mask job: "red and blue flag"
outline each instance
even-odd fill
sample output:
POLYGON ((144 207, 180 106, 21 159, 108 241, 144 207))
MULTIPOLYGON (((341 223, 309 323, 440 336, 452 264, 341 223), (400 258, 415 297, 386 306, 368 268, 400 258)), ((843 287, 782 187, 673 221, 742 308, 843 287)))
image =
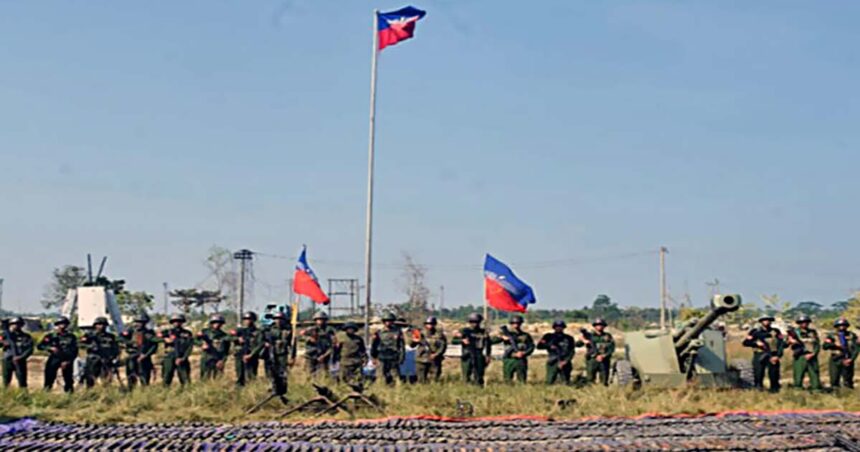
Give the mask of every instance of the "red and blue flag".
POLYGON ((536 298, 532 288, 514 274, 510 267, 488 254, 485 258, 484 268, 485 288, 485 298, 489 306, 502 311, 513 312, 526 312, 528 305, 536 302, 536 298))
POLYGON ((293 291, 297 294, 306 296, 312 299, 315 303, 327 305, 330 301, 329 297, 323 291, 314 272, 308 264, 306 256, 306 247, 303 246, 296 265, 293 283, 293 291))
POLYGON ((396 11, 381 13, 377 13, 378 50, 381 50, 388 46, 413 37, 417 21, 424 17, 426 12, 410 6, 407 6, 396 11))

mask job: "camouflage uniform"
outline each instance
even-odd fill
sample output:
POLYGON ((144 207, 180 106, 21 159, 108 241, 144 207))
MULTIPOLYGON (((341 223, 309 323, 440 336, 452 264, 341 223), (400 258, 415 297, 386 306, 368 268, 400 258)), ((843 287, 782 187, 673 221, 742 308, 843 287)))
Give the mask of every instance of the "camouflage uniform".
POLYGON ((487 331, 479 325, 483 318, 480 315, 474 314, 470 316, 470 325, 460 330, 452 343, 458 344, 462 344, 461 363, 463 378, 465 382, 480 385, 484 385, 484 376, 486 368, 490 361, 492 341, 487 331))
POLYGON ((148 318, 144 316, 140 316, 135 319, 135 325, 132 329, 124 331, 121 335, 121 341, 126 354, 126 375, 128 382, 128 386, 133 387, 139 381, 145 386, 150 384, 152 376, 153 367, 152 356, 158 351, 158 340, 155 331, 147 327, 148 318))
MULTIPOLYGON (((328 375, 333 352, 336 343, 335 330, 326 324, 317 325, 303 331, 303 335, 305 339, 305 357, 309 374, 317 377, 321 370, 324 375, 328 375)), ((314 320, 327 320, 328 317, 323 312, 319 312, 314 316, 314 320)))
POLYGON ((201 346, 202 350, 200 365, 200 376, 201 380, 208 380, 223 375, 225 364, 229 354, 231 343, 230 338, 227 333, 219 328, 218 329, 211 327, 215 323, 219 323, 223 325, 224 321, 223 317, 216 315, 210 319, 210 327, 202 330, 197 334, 197 343, 201 346))
POLYGON ((798 388, 802 388, 805 375, 809 374, 810 389, 815 390, 821 390, 819 374, 819 368, 818 357, 821 347, 820 339, 816 330, 808 327, 808 323, 806 328, 801 327, 792 329, 789 337, 790 347, 793 353, 793 377, 794 387, 798 388), (811 358, 806 357, 809 354, 813 354, 811 358))
MULTIPOLYGON (((237 386, 244 386, 247 382, 256 378, 258 373, 259 359, 265 345, 265 341, 264 332, 252 323, 249 327, 241 327, 231 331, 232 341, 237 343, 234 349, 235 366, 237 377, 237 386)), ((245 314, 244 320, 253 319, 252 322, 256 320, 256 316, 251 313, 245 314)))
POLYGON ((837 331, 828 335, 825 339, 823 345, 823 349, 831 351, 829 363, 829 370, 831 386, 833 389, 839 387, 840 383, 847 388, 853 388, 854 370, 854 364, 860 352, 860 341, 855 333, 848 331, 846 327, 850 326, 847 320, 843 319, 839 319, 833 324, 837 331), (839 330, 839 326, 844 326, 845 330, 839 330))
MULTIPOLYGON (((391 324, 386 325, 382 330, 375 332, 372 340, 371 351, 371 356, 379 361, 386 384, 391 385, 400 378, 400 366, 405 358, 405 342, 401 329, 391 324)), ((395 320, 392 315, 389 321, 388 317, 383 319, 387 322, 392 322, 395 320)))
POLYGON ((515 326, 515 329, 504 329, 500 339, 506 346, 503 357, 503 377, 505 382, 509 383, 513 382, 515 376, 520 383, 526 383, 528 372, 528 357, 535 351, 535 345, 533 339, 530 334, 524 332, 519 328, 522 323, 522 317, 515 316, 511 319, 510 324, 515 326))
MULTIPOLYGON (((575 352, 576 341, 572 336, 561 332, 552 332, 544 335, 537 344, 537 349, 547 350, 548 356, 546 364, 546 383, 550 385, 554 384, 558 379, 564 384, 569 384, 572 371, 572 364, 575 352)), ((566 325, 562 322, 556 321, 553 326, 561 326, 563 329, 566 325)))
POLYGON ((190 375, 191 371, 189 358, 193 350, 194 340, 194 336, 191 330, 185 329, 182 325, 185 321, 184 316, 175 316, 170 320, 174 327, 161 332, 161 337, 164 343, 165 351, 162 363, 163 369, 163 382, 165 386, 170 386, 173 380, 174 374, 178 375, 180 383, 183 386, 190 383, 191 379, 190 375))
POLYGON ((435 317, 430 317, 425 321, 425 325, 432 325, 432 329, 426 329, 422 331, 415 329, 410 340, 410 346, 417 347, 416 354, 417 377, 419 382, 426 383, 430 381, 431 375, 433 380, 437 382, 441 380, 442 365, 447 347, 447 339, 444 333, 436 328, 437 321, 435 317))
MULTIPOLYGON (((770 382, 770 392, 778 392, 780 388, 780 361, 772 362, 770 358, 782 358, 785 346, 785 340, 780 330, 776 328, 760 326, 752 329, 748 334, 743 342, 743 346, 754 348, 752 362, 754 370, 754 384, 756 388, 763 389, 763 382, 766 373, 770 382)), ((766 316, 759 319, 759 321, 768 319, 773 320, 772 317, 766 316)))
MULTIPOLYGON (((62 389, 67 393, 71 393, 74 389, 74 362, 78 354, 78 350, 77 339, 75 335, 67 331, 62 332, 57 331, 46 334, 37 347, 40 350, 50 352, 45 366, 44 377, 44 386, 45 390, 50 390, 55 382, 58 372, 61 372, 64 384, 62 389)), ((54 323, 57 325, 64 323, 68 326, 69 322, 68 319, 62 318, 54 323)))
MULTIPOLYGON (((118 342, 115 335, 104 330, 102 331, 93 331, 86 334, 81 338, 81 346, 85 348, 87 353, 86 357, 84 375, 84 380, 87 387, 94 387, 96 379, 109 380, 112 374, 112 369, 116 366, 120 351, 118 342)), ((96 322, 107 326, 107 320, 103 318, 97 318, 96 322)))
POLYGON ((31 335, 19 329, 23 326, 23 319, 17 318, 11 322, 19 325, 18 331, 10 331, 8 336, 4 333, 0 338, 4 352, 2 369, 3 375, 3 386, 8 388, 11 382, 14 373, 20 388, 27 388, 27 360, 32 354, 34 350, 34 343, 31 335), (13 357, 12 343, 14 343, 17 349, 18 355, 13 357))
POLYGON ((267 346, 272 347, 271 357, 275 359, 267 361, 267 365, 271 366, 270 373, 270 377, 275 374, 284 376, 285 380, 287 375, 287 369, 289 361, 293 335, 291 326, 286 322, 286 318, 284 314, 279 312, 275 314, 275 322, 268 327, 265 334, 267 346))
POLYGON ((340 334, 336 342, 335 359, 340 365, 339 378, 343 383, 350 384, 361 384, 362 368, 366 361, 367 355, 366 346, 362 337, 356 333, 358 327, 352 323, 347 323, 344 328, 344 332, 340 334))
MULTIPOLYGON (((608 386, 611 366, 611 359, 616 347, 614 339, 612 335, 606 331, 600 332, 594 330, 589 334, 591 343, 592 344, 588 344, 585 357, 586 361, 586 377, 588 382, 594 383, 599 375, 601 383, 608 386)), ((596 320, 593 324, 594 327, 600 324, 605 326, 606 322, 602 320, 596 320)), ((584 342, 578 342, 577 345, 584 345, 584 342)))

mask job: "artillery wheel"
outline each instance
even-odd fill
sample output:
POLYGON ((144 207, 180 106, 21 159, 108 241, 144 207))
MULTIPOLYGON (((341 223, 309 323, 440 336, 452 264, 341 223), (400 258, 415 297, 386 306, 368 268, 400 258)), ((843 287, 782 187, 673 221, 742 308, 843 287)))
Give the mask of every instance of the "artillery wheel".
POLYGON ((755 380, 754 379, 754 370, 751 363, 746 360, 737 359, 731 361, 730 368, 734 369, 738 374, 738 383, 741 388, 750 388, 754 387, 755 380))
POLYGON ((615 383, 620 387, 632 386, 638 388, 639 384, 634 370, 629 360, 617 360, 614 365, 615 383))

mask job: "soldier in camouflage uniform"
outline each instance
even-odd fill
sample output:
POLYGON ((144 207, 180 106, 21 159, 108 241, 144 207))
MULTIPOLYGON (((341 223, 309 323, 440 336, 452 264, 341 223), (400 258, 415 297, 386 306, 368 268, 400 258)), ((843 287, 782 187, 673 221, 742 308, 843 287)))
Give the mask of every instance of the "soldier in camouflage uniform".
POLYGON ((246 312, 242 318, 242 327, 231 331, 231 335, 236 345, 234 349, 234 355, 237 378, 236 386, 243 386, 249 381, 255 379, 258 373, 259 359, 265 345, 264 332, 256 327, 257 315, 253 312, 246 312))
POLYGON ((273 359, 268 361, 267 365, 271 366, 270 375, 282 375, 286 381, 288 367, 293 335, 291 327, 284 312, 276 312, 272 317, 273 323, 266 329, 265 334, 267 346, 273 347, 271 355, 273 359))
POLYGON ((72 393, 74 389, 74 362, 78 354, 78 346, 76 336, 66 330, 70 323, 68 318, 62 316, 54 322, 55 331, 45 335, 37 347, 38 349, 49 353, 44 372, 44 388, 47 392, 52 388, 59 372, 61 372, 64 384, 63 388, 66 393, 72 393))
POLYGON ((333 353, 336 343, 335 330, 328 325, 328 317, 326 313, 319 311, 313 317, 316 325, 303 331, 302 335, 305 339, 305 357, 307 364, 308 371, 312 377, 316 377, 320 375, 328 376, 333 353))
POLYGON ((129 387, 134 387, 139 380, 144 386, 150 385, 153 369, 152 357, 158 351, 158 340, 155 331, 147 327, 149 319, 145 313, 134 318, 134 326, 129 330, 124 331, 121 335, 121 341, 126 354, 126 375, 129 387))
POLYGON ((447 345, 447 339, 445 335, 441 330, 437 329, 437 317, 430 316, 424 321, 424 332, 417 329, 413 330, 409 346, 416 347, 416 356, 417 378, 419 383, 426 383, 430 381, 431 375, 433 380, 437 382, 441 380, 442 366, 447 345))
POLYGON ((222 330, 225 320, 223 316, 218 314, 213 314, 209 320, 209 327, 202 330, 197 333, 197 344, 199 344, 202 350, 200 365, 200 374, 201 380, 206 380, 221 376, 223 375, 225 364, 229 354, 231 343, 230 338, 227 333, 222 330))
POLYGON ((849 324, 848 320, 844 318, 839 318, 834 323, 835 332, 827 335, 823 344, 823 349, 831 351, 829 366, 830 379, 832 388, 837 388, 841 385, 847 388, 853 389, 854 369, 854 364, 860 352, 860 341, 855 333, 848 331, 849 324))
POLYGON ((523 317, 514 314, 509 321, 510 328, 502 327, 502 333, 498 341, 505 343, 506 347, 503 357, 503 377, 505 382, 512 383, 515 377, 521 383, 526 383, 528 372, 528 357, 535 351, 535 345, 533 339, 530 334, 522 331, 523 317))
POLYGON ((545 334, 537 344, 537 349, 547 350, 548 356, 546 366, 546 383, 552 386, 558 379, 565 385, 570 384, 570 378, 572 370, 572 364, 575 352, 576 341, 573 337, 563 332, 567 326, 563 320, 555 320, 552 325, 554 332, 545 334))
POLYGON ((821 390, 819 374, 820 373, 819 366, 818 357, 821 347, 820 339, 816 330, 810 327, 811 320, 807 315, 802 315, 796 321, 798 328, 789 330, 788 339, 788 343, 793 353, 794 360, 793 365, 793 375, 794 387, 799 388, 803 388, 803 381, 806 374, 809 374, 810 390, 821 390))
POLYGON ((362 383, 362 369, 366 362, 367 358, 367 352, 365 343, 362 337, 357 333, 358 327, 354 322, 347 322, 344 326, 342 335, 341 333, 336 342, 334 359, 340 364, 339 379, 344 383, 352 385, 357 385, 362 383))
POLYGON ((780 388, 780 364, 786 344, 782 333, 779 329, 772 327, 773 317, 766 315, 759 318, 760 327, 754 328, 750 331, 743 342, 743 346, 754 348, 752 361, 754 372, 754 384, 757 389, 764 389, 763 385, 765 374, 769 377, 770 385, 770 392, 778 392, 780 388))
POLYGON ((32 354, 34 350, 34 343, 31 335, 23 331, 24 320, 20 317, 16 317, 9 322, 9 332, 8 336, 4 333, 0 338, 0 342, 4 351, 3 356, 3 364, 2 368, 3 376, 3 386, 7 387, 11 384, 13 372, 20 388, 27 388, 27 360, 32 354), (17 355, 13 354, 17 351, 17 355))
POLYGON ((383 325, 383 329, 375 332, 373 336, 371 348, 371 356, 379 362, 383 376, 387 385, 393 385, 396 381, 400 379, 400 366, 403 362, 405 358, 405 342, 401 328, 395 326, 396 316, 392 313, 387 313, 382 317, 383 325))
POLYGON ((611 334, 605 331, 607 324, 605 320, 601 318, 597 318, 592 323, 593 331, 589 333, 583 332, 581 341, 576 345, 582 345, 586 346, 586 377, 588 382, 594 383, 599 375, 601 383, 608 387, 611 364, 611 359, 615 349, 615 341, 611 334))
POLYGON ((491 360, 491 338, 486 330, 480 326, 483 318, 479 313, 474 313, 469 315, 468 321, 469 325, 456 333, 452 343, 457 344, 461 344, 462 348, 461 357, 461 367, 464 381, 468 383, 479 385, 483 385, 485 371, 491 360))
POLYGON ((89 389, 94 386, 97 379, 105 381, 109 381, 112 375, 113 368, 118 365, 118 359, 120 352, 119 344, 115 335, 107 331, 108 322, 105 317, 97 317, 93 324, 93 330, 83 335, 81 339, 81 346, 85 348, 87 353, 86 356, 84 372, 84 382, 89 389))
POLYGON ((163 381, 164 385, 169 387, 172 383, 174 374, 178 375, 180 383, 183 386, 190 383, 191 379, 190 375, 191 371, 189 358, 193 350, 194 338, 193 332, 183 327, 186 321, 185 316, 181 314, 176 314, 171 317, 170 321, 172 328, 161 332, 160 335, 165 347, 162 365, 163 371, 163 381))

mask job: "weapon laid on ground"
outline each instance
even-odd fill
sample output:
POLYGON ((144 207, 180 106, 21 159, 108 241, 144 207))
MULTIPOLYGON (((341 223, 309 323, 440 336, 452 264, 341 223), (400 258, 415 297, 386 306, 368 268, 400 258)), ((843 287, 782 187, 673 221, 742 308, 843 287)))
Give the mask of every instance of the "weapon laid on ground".
POLYGON ((20 357, 20 352, 17 344, 11 334, 10 326, 10 320, 5 318, 2 322, 2 332, 4 336, 6 344, 6 350, 4 354, 4 358, 12 358, 13 366, 17 372, 18 369, 18 364, 15 358, 20 357))
POLYGON ((315 414, 319 414, 330 410, 331 409, 339 409, 351 415, 353 414, 344 407, 337 404, 337 395, 327 387, 315 384, 312 384, 318 395, 306 401, 301 404, 282 413, 281 416, 284 417, 289 415, 295 412, 303 410, 314 405, 318 405, 322 404, 323 406, 314 410, 315 414))

